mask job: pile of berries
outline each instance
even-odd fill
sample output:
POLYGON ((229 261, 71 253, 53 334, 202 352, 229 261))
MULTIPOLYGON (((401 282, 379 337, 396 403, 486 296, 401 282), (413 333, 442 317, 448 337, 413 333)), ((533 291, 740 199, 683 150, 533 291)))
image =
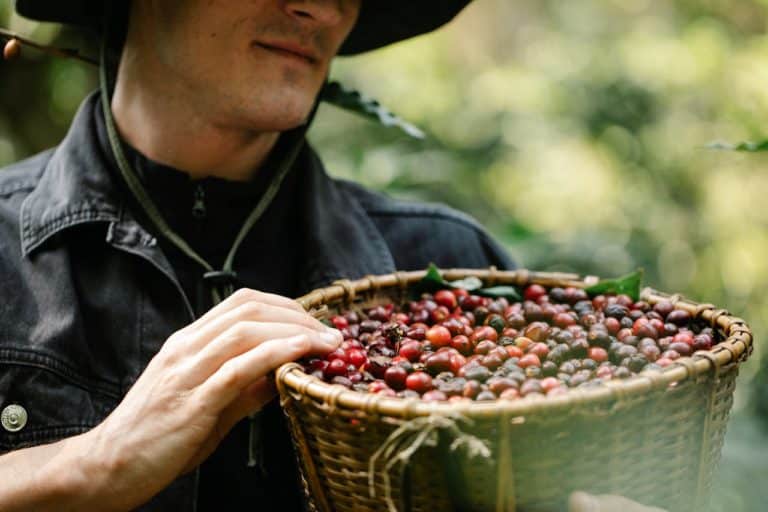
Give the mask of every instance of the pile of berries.
POLYGON ((505 298, 491 298, 474 295, 462 289, 443 289, 400 307, 390 304, 377 306, 363 312, 347 311, 329 319, 344 336, 343 344, 325 357, 304 360, 304 371, 322 380, 363 392, 440 401, 515 399, 534 394, 556 395, 574 387, 595 386, 612 379, 624 379, 647 369, 660 369, 698 350, 707 350, 719 341, 717 332, 694 321, 687 311, 674 308, 671 302, 660 302, 652 306, 644 301, 633 301, 628 295, 601 295, 591 298, 580 288, 546 288, 535 284, 524 289, 524 301, 511 303, 505 298))

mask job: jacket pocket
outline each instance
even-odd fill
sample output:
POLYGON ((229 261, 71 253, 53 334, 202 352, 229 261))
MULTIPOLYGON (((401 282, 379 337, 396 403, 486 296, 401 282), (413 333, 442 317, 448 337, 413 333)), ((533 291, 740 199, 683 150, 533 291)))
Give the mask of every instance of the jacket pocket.
POLYGON ((48 443, 85 432, 100 423, 119 402, 119 391, 109 389, 110 385, 91 383, 70 368, 64 367, 54 359, 41 354, 3 350, 0 356, 0 415, 5 412, 0 425, 0 453, 30 446, 48 443))

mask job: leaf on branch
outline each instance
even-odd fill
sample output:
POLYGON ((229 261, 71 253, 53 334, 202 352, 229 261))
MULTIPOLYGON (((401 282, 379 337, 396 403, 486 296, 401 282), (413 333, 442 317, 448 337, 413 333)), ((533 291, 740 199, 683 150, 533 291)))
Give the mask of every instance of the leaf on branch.
POLYGON ((617 279, 603 280, 592 286, 584 288, 588 295, 593 296, 609 293, 612 294, 625 294, 629 296, 635 301, 639 300, 641 284, 643 273, 643 269, 638 269, 637 271, 617 279))
POLYGON ((438 268, 434 263, 430 263, 427 272, 420 282, 416 284, 416 289, 419 293, 424 292, 432 292, 445 288, 462 289, 483 296, 495 298, 506 297, 508 300, 517 301, 521 300, 521 295, 518 289, 512 286, 499 286, 484 288, 482 280, 474 276, 470 276, 459 280, 449 281, 443 279, 438 268))
POLYGON ((494 298, 502 298, 502 297, 514 302, 523 300, 522 299, 520 292, 515 286, 495 286, 493 287, 485 288, 477 290, 475 293, 479 295, 494 298))
POLYGON ((723 142, 715 142, 711 143, 706 146, 708 149, 725 150, 744 152, 763 152, 768 151, 768 140, 762 140, 764 141, 754 142, 749 141, 736 144, 732 144, 723 142))
POLYGON ((377 101, 363 95, 359 92, 345 87, 337 82, 329 82, 324 87, 321 93, 321 100, 380 123, 384 126, 398 128, 411 137, 418 139, 423 139, 427 136, 421 129, 397 116, 383 106, 377 101))

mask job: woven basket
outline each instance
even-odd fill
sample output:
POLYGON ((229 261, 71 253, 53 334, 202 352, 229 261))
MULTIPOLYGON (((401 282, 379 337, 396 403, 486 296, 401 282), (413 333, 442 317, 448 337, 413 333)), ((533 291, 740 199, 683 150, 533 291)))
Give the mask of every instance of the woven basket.
MULTIPOLYGON (((679 360, 662 371, 649 371, 625 380, 616 380, 590 388, 575 388, 560 396, 523 398, 515 401, 440 403, 360 393, 323 382, 304 373, 298 364, 283 365, 277 372, 277 384, 299 456, 309 507, 322 511, 379 511, 396 509, 429 512, 448 510, 527 511, 565 511, 567 498, 573 490, 618 494, 672 511, 706 510, 714 470, 719 460, 739 364, 752 352, 752 334, 745 322, 716 307, 645 289, 640 298, 652 304, 665 299, 715 328, 727 339, 713 348, 679 360), (472 457, 450 449, 455 437, 445 423, 484 442, 492 457, 472 457), (393 458, 408 446, 414 448, 411 458, 393 458), (411 443, 419 433, 437 443, 411 443), (386 443, 395 450, 386 457, 377 452, 386 443)), ((337 281, 333 286, 316 290, 297 300, 320 319, 343 309, 362 309, 387 302, 404 303, 409 286, 426 275, 421 271, 367 277, 356 281, 337 281)), ((524 270, 500 272, 493 268, 486 270, 453 269, 441 272, 449 281, 475 275, 488 284, 504 284, 585 287, 597 280, 570 274, 532 272, 524 270)))

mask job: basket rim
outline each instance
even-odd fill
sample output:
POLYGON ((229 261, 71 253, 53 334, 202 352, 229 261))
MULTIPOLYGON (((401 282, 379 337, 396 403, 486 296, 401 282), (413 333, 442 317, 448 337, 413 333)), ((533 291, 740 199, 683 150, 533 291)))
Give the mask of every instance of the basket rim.
MULTIPOLYGON (((752 352, 752 333, 745 321, 711 304, 693 302, 679 294, 667 294, 646 286, 641 293, 639 298, 653 304, 662 300, 670 300, 677 309, 685 309, 696 318, 704 319, 715 328, 722 328, 727 338, 708 351, 698 351, 688 357, 682 357, 664 369, 646 371, 624 380, 611 380, 601 385, 587 388, 570 388, 565 393, 554 396, 530 396, 514 400, 443 402, 426 402, 421 399, 390 397, 351 390, 339 385, 326 383, 305 373, 300 365, 292 362, 282 365, 276 372, 277 385, 281 394, 291 393, 321 401, 331 406, 406 419, 437 414, 475 418, 502 415, 513 417, 548 411, 626 401, 680 382, 711 376, 717 377, 720 373, 744 361, 752 352)), ((407 286, 420 280, 428 271, 420 270, 366 276, 357 280, 341 279, 328 286, 316 289, 295 300, 315 316, 322 316, 325 305, 331 302, 349 303, 362 293, 398 286, 405 290, 407 286)), ((503 271, 491 267, 486 269, 439 269, 444 279, 451 280, 472 276, 478 277, 488 283, 501 283, 519 285, 538 284, 546 286, 571 286, 584 288, 598 282, 598 277, 568 273, 531 271, 526 269, 503 271)))

